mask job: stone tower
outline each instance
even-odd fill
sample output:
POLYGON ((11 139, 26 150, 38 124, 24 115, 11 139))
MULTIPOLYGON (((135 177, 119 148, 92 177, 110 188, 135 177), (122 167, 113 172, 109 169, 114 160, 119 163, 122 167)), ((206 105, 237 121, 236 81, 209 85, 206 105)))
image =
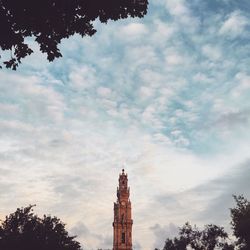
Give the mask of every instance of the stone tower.
POLYGON ((124 173, 124 168, 119 176, 119 186, 117 189, 117 201, 114 205, 114 211, 113 234, 113 250, 132 250, 132 227, 133 221, 131 218, 131 203, 129 199, 130 191, 128 187, 128 181, 127 174, 124 173))

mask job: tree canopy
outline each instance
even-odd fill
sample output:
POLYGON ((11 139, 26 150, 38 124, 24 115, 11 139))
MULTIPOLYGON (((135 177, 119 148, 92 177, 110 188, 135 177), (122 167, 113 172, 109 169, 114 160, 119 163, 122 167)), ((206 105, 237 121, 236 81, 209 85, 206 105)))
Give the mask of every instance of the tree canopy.
POLYGON ((0 48, 11 52, 10 59, 3 62, 7 68, 11 68, 16 70, 17 66, 21 63, 21 59, 31 54, 33 51, 28 45, 24 38, 32 37, 39 45, 42 52, 47 54, 47 59, 50 61, 62 56, 57 46, 63 38, 68 38, 75 34, 80 34, 82 37, 87 36, 92 36, 96 31, 92 22, 98 18, 101 22, 105 23, 109 20, 116 20, 129 17, 142 17, 147 13, 148 0, 59 0, 37 0, 39 1, 24 0, 20 1, 16 0, 0 0, 0 28, 1 32, 0 41, 0 48))
POLYGON ((231 223, 233 231, 233 234, 237 241, 232 241, 224 230, 224 228, 219 226, 210 224, 205 226, 203 230, 198 229, 196 226, 192 227, 189 223, 187 223, 179 229, 179 235, 173 239, 167 238, 164 246, 163 250, 184 250, 188 249, 203 250, 212 250, 216 249, 227 250, 250 250, 250 202, 241 195, 239 196, 233 196, 236 203, 236 207, 230 209, 231 215, 231 223))
POLYGON ((198 229, 196 226, 192 227, 188 222, 179 230, 179 237, 175 237, 174 239, 167 239, 164 246, 163 250, 186 250, 188 246, 190 249, 201 250, 211 250, 218 249, 229 250, 233 250, 233 246, 228 244, 227 239, 228 241, 228 234, 224 231, 223 227, 219 227, 212 224, 204 226, 206 227, 202 230, 198 229))
POLYGON ((32 212, 32 205, 24 208, 18 209, 13 213, 6 217, 0 226, 0 249, 3 250, 46 250, 81 250, 80 243, 75 240, 75 236, 69 236, 65 228, 65 224, 60 221, 57 217, 53 217, 44 215, 43 218, 40 218, 32 212))
POLYGON ((241 195, 239 196, 234 196, 234 198, 236 202, 236 207, 231 209, 231 216, 232 220, 231 223, 234 235, 237 239, 236 243, 239 249, 245 250, 249 250, 250 248, 250 202, 245 198, 241 195))

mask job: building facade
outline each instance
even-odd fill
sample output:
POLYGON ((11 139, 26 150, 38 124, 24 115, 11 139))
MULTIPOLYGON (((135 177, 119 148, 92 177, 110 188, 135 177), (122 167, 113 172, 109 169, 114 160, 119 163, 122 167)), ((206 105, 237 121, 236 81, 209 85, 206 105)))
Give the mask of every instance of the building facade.
POLYGON ((114 211, 113 234, 113 250, 132 250, 132 225, 133 223, 131 209, 131 203, 129 198, 130 194, 130 190, 128 186, 128 181, 127 174, 124 173, 124 168, 119 176, 119 186, 117 189, 117 200, 114 204, 114 211))

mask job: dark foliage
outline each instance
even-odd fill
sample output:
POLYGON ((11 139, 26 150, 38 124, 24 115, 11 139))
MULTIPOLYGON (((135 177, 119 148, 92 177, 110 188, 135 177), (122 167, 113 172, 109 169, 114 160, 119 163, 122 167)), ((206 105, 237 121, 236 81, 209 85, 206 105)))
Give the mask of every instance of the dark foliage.
POLYGON ((231 209, 232 227, 234 234, 237 239, 236 245, 237 244, 239 249, 249 250, 250 248, 250 202, 242 196, 234 196, 234 198, 236 202, 236 207, 231 209))
POLYGON ((25 38, 32 36, 39 45, 42 52, 47 54, 47 59, 50 61, 62 56, 57 46, 63 38, 67 38, 75 34, 79 34, 82 36, 92 36, 96 31, 93 26, 93 21, 98 18, 101 22, 105 23, 109 20, 116 20, 129 17, 143 17, 147 11, 148 0, 60 0, 37 0, 39 1, 24 0, 20 1, 16 0, 0 0, 0 28, 1 32, 0 41, 0 49, 12 51, 10 60, 4 62, 5 66, 15 70, 22 59, 33 52, 25 42, 25 38))
POLYGON ((186 250, 188 246, 189 249, 202 250, 215 250, 213 249, 230 250, 238 249, 241 250, 250 250, 250 202, 245 198, 242 195, 238 196, 233 195, 236 203, 236 207, 230 209, 231 213, 231 223, 233 231, 236 241, 232 244, 229 243, 230 241, 227 234, 222 227, 219 227, 215 225, 207 225, 204 230, 200 231, 197 227, 193 227, 187 222, 179 231, 179 236, 172 239, 167 239, 164 246, 163 250, 186 250))
POLYGON ((76 237, 71 237, 65 229, 65 224, 60 221, 57 217, 53 217, 44 215, 43 218, 39 218, 38 216, 33 214, 32 209, 33 206, 29 206, 24 208, 18 209, 13 213, 7 216, 0 227, 0 249, 3 250, 80 250, 81 248, 79 243, 73 239, 76 237))
POLYGON ((174 239, 167 239, 164 246, 163 250, 186 250, 188 246, 190 249, 201 250, 213 250, 219 248, 225 250, 230 250, 235 249, 225 241, 229 238, 227 234, 222 227, 219 227, 215 225, 206 225, 204 229, 200 231, 197 227, 193 227, 187 222, 179 231, 179 237, 175 237, 174 239))

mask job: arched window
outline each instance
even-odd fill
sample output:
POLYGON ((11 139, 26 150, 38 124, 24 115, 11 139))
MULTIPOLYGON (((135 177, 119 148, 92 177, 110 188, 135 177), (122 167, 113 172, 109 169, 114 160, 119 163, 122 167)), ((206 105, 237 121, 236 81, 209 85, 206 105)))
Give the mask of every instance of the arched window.
POLYGON ((125 233, 123 231, 122 236, 122 244, 126 243, 125 242, 125 233))

